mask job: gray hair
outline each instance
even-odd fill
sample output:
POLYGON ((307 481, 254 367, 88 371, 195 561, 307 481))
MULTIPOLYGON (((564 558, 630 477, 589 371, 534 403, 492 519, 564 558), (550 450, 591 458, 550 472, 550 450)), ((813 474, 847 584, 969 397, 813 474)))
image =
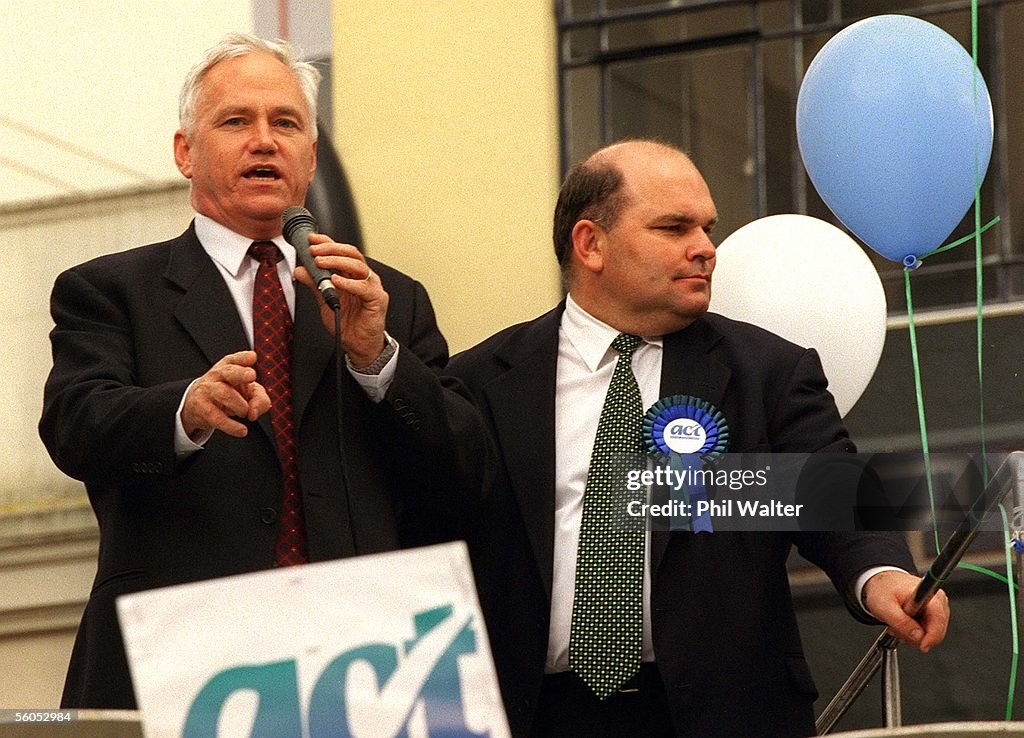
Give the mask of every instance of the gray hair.
POLYGON ((179 98, 179 124, 186 135, 191 136, 195 129, 197 106, 204 76, 210 69, 221 61, 254 53, 269 54, 284 64, 294 75, 301 89, 309 111, 312 134, 315 140, 317 136, 317 97, 321 74, 314 65, 300 60, 291 46, 285 41, 270 42, 247 33, 232 33, 227 35, 216 45, 206 51, 201 59, 189 72, 182 87, 179 98))

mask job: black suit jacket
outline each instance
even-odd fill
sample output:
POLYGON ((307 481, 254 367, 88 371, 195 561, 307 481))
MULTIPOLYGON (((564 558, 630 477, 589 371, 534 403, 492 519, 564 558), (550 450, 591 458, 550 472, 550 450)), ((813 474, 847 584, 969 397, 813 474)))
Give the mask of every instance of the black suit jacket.
MULTIPOLYGON (((803 654, 791 600, 785 563, 792 545, 827 572, 857 618, 870 621, 851 595, 857 574, 874 565, 889 564, 911 569, 913 565, 902 539, 888 533, 675 533, 651 534, 651 606, 654 650, 679 736, 786 736, 814 734, 812 704, 817 694, 803 654)), ((495 518, 473 543, 483 600, 513 732, 527 735, 540 687, 547 647, 552 574, 555 460, 555 383, 559 324, 563 305, 535 320, 508 329, 452 359, 447 371, 466 382, 493 431, 501 458, 491 510, 495 518)), ((708 401, 724 412, 732 434, 729 452, 797 452, 854 450, 839 417, 815 352, 800 348, 753 326, 708 313, 680 332, 665 337, 660 397, 685 393, 708 401)))
MULTIPOLYGON (((226 354, 250 348, 227 285, 190 228, 177 239, 95 259, 59 275, 51 297, 53 368, 46 384, 40 434, 58 468, 84 482, 100 526, 99 567, 74 648, 62 703, 70 707, 131 708, 135 705, 114 607, 115 597, 128 592, 272 568, 282 481, 268 413, 252 424, 243 440, 216 432, 202 450, 179 462, 173 448, 174 417, 187 385, 226 354)), ((442 385, 436 374, 447 359, 447 346, 437 327, 429 298, 420 284, 381 263, 371 262, 390 295, 387 329, 400 345, 397 374, 385 400, 375 406, 346 370, 342 372, 340 426, 334 343, 323 327, 314 298, 302 285, 296 289, 293 382, 299 468, 310 560, 317 561, 461 538, 473 487, 467 462, 482 431, 470 401, 442 385)))

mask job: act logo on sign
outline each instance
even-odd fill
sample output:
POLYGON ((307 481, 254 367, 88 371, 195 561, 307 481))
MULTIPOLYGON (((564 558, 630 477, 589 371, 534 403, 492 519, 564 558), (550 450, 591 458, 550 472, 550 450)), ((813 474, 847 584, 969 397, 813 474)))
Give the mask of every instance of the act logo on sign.
POLYGON ((342 738, 353 736, 405 736, 415 708, 421 704, 430 736, 490 736, 490 732, 475 733, 466 726, 458 665, 459 656, 477 653, 477 634, 472 613, 457 615, 450 605, 417 613, 413 616, 414 638, 398 644, 372 642, 359 645, 338 654, 320 673, 310 696, 306 717, 308 732, 303 731, 303 714, 296 659, 268 663, 239 665, 221 671, 206 682, 191 702, 183 733, 185 738, 215 737, 223 706, 232 696, 244 691, 258 695, 258 706, 250 732, 251 736, 342 738))

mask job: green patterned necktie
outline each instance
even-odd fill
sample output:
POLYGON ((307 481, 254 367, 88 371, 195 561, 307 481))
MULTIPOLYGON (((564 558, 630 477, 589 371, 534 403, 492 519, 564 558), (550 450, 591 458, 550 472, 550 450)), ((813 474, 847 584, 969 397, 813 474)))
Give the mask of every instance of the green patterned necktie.
POLYGON ((624 524, 627 501, 624 474, 626 463, 641 451, 642 399, 632 368, 632 354, 642 339, 634 335, 619 334, 611 344, 619 355, 600 417, 585 487, 583 512, 578 549, 569 652, 569 666, 603 701, 637 673, 641 659, 642 641, 643 532, 643 526, 624 524))

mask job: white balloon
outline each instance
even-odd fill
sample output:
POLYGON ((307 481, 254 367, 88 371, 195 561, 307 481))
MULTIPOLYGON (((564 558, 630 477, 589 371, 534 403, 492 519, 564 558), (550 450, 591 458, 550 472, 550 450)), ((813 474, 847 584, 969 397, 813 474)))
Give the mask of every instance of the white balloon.
POLYGON ((861 246, 841 230, 824 221, 806 215, 784 214, 757 219, 734 232, 719 245, 713 278, 710 310, 732 318, 753 323, 804 347, 818 350, 830 388, 842 416, 854 406, 873 376, 883 348, 886 328, 886 297, 875 268, 861 246))

